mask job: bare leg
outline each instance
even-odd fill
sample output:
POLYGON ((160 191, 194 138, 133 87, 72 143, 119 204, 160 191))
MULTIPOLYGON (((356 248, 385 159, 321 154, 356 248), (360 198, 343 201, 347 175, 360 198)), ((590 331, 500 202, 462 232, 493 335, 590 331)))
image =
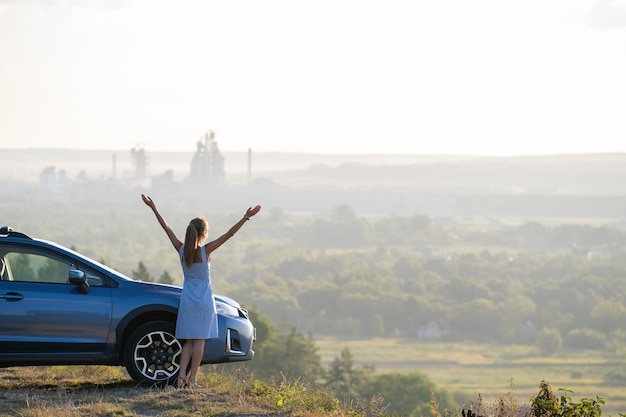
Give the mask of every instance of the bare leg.
POLYGON ((191 366, 189 378, 189 383, 192 387, 197 384, 196 380, 198 371, 201 364, 202 359, 204 351, 205 339, 195 339, 190 342, 193 342, 193 346, 191 354, 191 366))
POLYGON ((176 384, 180 387, 186 383, 186 374, 192 355, 194 340, 189 339, 184 342, 182 349, 180 363, 180 371, 179 376, 176 384))

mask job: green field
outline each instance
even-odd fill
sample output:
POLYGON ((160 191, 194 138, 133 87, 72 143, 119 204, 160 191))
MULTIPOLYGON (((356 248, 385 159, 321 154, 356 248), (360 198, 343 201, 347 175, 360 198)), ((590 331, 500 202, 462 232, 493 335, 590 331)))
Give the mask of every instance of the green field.
POLYGON ((529 346, 498 346, 486 344, 426 342, 408 339, 347 339, 323 338, 316 340, 323 365, 327 366, 346 346, 350 349, 357 367, 365 364, 374 365, 376 373, 417 371, 426 375, 439 388, 444 388, 459 397, 468 398, 476 403, 480 395, 485 402, 492 403, 498 398, 509 393, 515 398, 518 404, 528 403, 528 399, 538 394, 540 381, 544 380, 552 387, 556 395, 559 388, 565 388, 574 392, 566 394, 577 402, 582 398, 596 399, 596 395, 604 399, 603 415, 616 416, 620 413, 626 413, 626 386, 622 384, 607 385, 603 377, 612 370, 625 367, 626 363, 616 359, 614 355, 603 355, 595 351, 581 351, 560 354, 549 358, 539 356, 536 348, 529 346))

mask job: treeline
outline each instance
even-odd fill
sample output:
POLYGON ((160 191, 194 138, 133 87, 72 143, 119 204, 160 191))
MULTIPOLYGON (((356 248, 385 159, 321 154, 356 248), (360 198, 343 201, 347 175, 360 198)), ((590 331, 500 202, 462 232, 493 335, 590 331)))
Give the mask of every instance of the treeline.
POLYGON ((546 354, 562 348, 619 348, 626 340, 626 233, 618 227, 568 224, 547 225, 537 222, 515 224, 485 223, 480 225, 418 216, 408 218, 394 217, 372 220, 361 217, 346 206, 325 215, 290 222, 274 231, 283 234, 283 241, 248 244, 243 252, 232 254, 227 266, 220 262, 220 282, 227 283, 231 295, 260 310, 276 321, 285 316, 300 329, 318 335, 369 337, 388 336, 434 338, 485 342, 538 344, 546 354))
POLYGON ((222 279, 229 283, 229 294, 262 311, 276 321, 286 316, 301 329, 317 334, 366 337, 385 336, 416 337, 439 337, 449 340, 491 341, 501 343, 534 343, 545 329, 555 329, 566 346, 574 348, 605 348, 612 342, 624 342, 626 317, 624 302, 626 295, 626 256, 595 259, 572 254, 552 255, 527 253, 515 255, 483 251, 479 253, 455 254, 447 258, 413 255, 377 249, 366 252, 337 254, 312 252, 293 248, 267 245, 248 248, 240 266, 229 271, 222 279))

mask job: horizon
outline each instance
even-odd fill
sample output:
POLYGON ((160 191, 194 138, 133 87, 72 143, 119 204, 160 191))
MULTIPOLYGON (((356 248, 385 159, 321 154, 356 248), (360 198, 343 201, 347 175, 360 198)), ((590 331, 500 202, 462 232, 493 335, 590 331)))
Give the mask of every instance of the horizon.
MULTIPOLYGON (((593 156, 626 154, 626 149, 621 151, 571 151, 547 153, 490 154, 468 153, 440 153, 396 152, 333 152, 298 150, 256 150, 252 148, 238 150, 229 150, 217 149, 221 154, 237 154, 241 153, 246 154, 250 152, 253 154, 293 154, 327 156, 385 157, 410 157, 414 156, 423 157, 439 157, 444 158, 448 157, 455 158, 500 158, 533 157, 572 156, 593 156)), ((189 149, 149 149, 145 147, 132 146, 128 148, 110 148, 56 147, 43 146, 33 147, 10 147, 0 143, 0 150, 20 152, 55 151, 61 152, 65 151, 104 152, 130 152, 134 149, 141 149, 148 153, 189 153, 193 154, 197 150, 189 149)))
MULTIPOLYGON (((590 162, 597 165, 599 161, 604 161, 603 166, 626 158, 626 153, 601 153, 501 156, 398 154, 334 154, 295 152, 264 152, 248 151, 220 151, 225 160, 224 168, 230 182, 246 182, 248 169, 256 176, 282 172, 307 170, 316 166, 338 167, 342 165, 357 164, 371 167, 425 165, 441 163, 487 163, 501 161, 525 161, 540 160, 542 164, 563 161, 575 161, 590 162)), ((54 167, 58 173, 62 172, 70 178, 85 176, 90 179, 123 178, 130 176, 133 170, 132 149, 106 149, 96 150, 49 148, 17 149, 0 148, 4 162, 0 166, 0 181, 17 181, 36 182, 45 168, 54 167)), ((158 176, 171 170, 176 181, 180 181, 188 174, 195 151, 155 151, 145 150, 147 166, 146 177, 158 176)))

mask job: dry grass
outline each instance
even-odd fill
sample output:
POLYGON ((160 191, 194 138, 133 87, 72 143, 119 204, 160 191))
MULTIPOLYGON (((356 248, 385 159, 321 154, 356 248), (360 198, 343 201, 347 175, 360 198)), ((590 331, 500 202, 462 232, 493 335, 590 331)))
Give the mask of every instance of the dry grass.
POLYGON ((119 368, 93 366, 89 367, 33 367, 0 369, 0 416, 39 417, 62 416, 150 416, 231 415, 274 415, 287 414, 297 416, 343 415, 333 393, 283 381, 276 384, 259 381, 251 376, 237 378, 212 371, 210 367, 203 367, 199 382, 202 387, 195 389, 175 389, 171 387, 139 387, 119 368))

